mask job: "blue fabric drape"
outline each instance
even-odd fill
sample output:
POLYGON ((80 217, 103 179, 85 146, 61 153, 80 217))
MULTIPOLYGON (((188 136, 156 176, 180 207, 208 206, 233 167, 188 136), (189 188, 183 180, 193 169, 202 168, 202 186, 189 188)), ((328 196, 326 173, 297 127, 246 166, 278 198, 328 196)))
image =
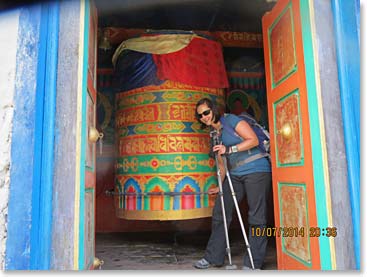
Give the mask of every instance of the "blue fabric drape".
POLYGON ((162 84, 166 80, 161 80, 157 78, 157 69, 151 54, 143 53, 131 50, 125 50, 118 59, 116 63, 113 82, 113 87, 116 92, 126 91, 150 85, 158 85, 162 84))

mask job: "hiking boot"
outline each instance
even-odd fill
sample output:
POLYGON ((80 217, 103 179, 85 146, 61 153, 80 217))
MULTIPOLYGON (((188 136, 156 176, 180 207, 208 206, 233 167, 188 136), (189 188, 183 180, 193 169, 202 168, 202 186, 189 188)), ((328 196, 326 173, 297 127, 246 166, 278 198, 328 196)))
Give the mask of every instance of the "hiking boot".
POLYGON ((194 264, 193 266, 198 269, 205 269, 209 268, 211 264, 204 258, 201 259, 194 264))

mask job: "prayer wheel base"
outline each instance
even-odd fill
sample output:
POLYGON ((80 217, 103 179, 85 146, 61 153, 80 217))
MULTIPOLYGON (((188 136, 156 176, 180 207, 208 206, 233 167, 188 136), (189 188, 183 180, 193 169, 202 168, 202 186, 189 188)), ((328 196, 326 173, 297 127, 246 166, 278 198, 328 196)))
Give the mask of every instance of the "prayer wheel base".
POLYGON ((211 217, 212 215, 212 207, 206 207, 204 208, 190 209, 184 210, 166 211, 162 210, 148 211, 150 212, 139 210, 129 210, 117 209, 117 217, 130 220, 182 220, 202 218, 211 217))

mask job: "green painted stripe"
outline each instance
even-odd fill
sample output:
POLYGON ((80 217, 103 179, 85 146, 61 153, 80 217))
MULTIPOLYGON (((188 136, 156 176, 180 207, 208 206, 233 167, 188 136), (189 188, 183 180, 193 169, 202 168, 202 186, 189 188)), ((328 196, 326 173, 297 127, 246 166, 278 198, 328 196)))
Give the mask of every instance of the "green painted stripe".
POLYGON ((80 219, 79 224, 79 246, 78 269, 86 269, 84 267, 85 253, 84 249, 85 239, 85 202, 85 176, 86 144, 86 134, 87 132, 85 123, 87 119, 86 110, 87 81, 88 59, 88 48, 89 26, 89 1, 85 1, 85 17, 79 19, 84 21, 84 33, 83 66, 82 89, 82 118, 81 145, 80 152, 81 150, 80 167, 80 184, 75 184, 80 186, 80 204, 79 215, 80 219))
MULTIPOLYGON (((123 192, 123 188, 119 180, 117 179, 119 178, 115 178, 115 185, 118 189, 117 192, 121 193, 123 192)), ((122 208, 123 206, 123 197, 118 197, 119 203, 119 207, 122 208)))
MULTIPOLYGON (((217 176, 212 176, 210 177, 209 177, 206 183, 205 183, 203 191, 207 192, 212 185, 218 186, 218 181, 217 176)), ((209 207, 209 195, 205 193, 203 203, 203 207, 209 207)))
MULTIPOLYGON (((313 166, 315 195, 316 201, 316 208, 318 227, 323 228, 328 227, 327 202, 324 177, 326 168, 324 169, 323 158, 322 145, 320 130, 320 119, 318 109, 319 102, 318 104, 315 70, 314 56, 312 40, 314 39, 311 28, 310 15, 310 8, 309 1, 300 1, 301 18, 305 68, 306 72, 306 78, 310 125, 313 166)), ((329 238, 325 237, 320 237, 319 239, 321 266, 321 270, 328 270, 332 269, 331 261, 330 242, 329 238)))
POLYGON ((149 122, 141 123, 124 127, 119 127, 118 132, 118 137, 124 137, 132 135, 136 135, 147 134, 151 135, 154 134, 170 134, 183 133, 194 134, 192 133, 208 134, 208 130, 201 130, 198 122, 173 121, 157 121, 153 122, 149 122))

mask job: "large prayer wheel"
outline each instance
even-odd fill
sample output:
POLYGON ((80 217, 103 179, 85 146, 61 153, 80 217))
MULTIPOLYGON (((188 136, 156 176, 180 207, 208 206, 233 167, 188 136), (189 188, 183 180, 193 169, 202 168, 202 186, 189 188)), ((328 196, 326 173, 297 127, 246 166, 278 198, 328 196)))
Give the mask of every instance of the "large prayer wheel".
POLYGON ((195 118, 195 108, 197 101, 207 96, 219 104, 224 105, 223 88, 228 87, 228 81, 225 69, 221 46, 218 42, 192 33, 193 32, 175 32, 151 33, 123 41, 113 55, 113 63, 115 67, 115 86, 119 92, 116 96, 116 132, 119 151, 116 166, 115 205, 117 209, 117 216, 126 219, 155 220, 175 220, 208 217, 212 215, 213 198, 206 193, 209 188, 217 185, 217 179, 214 160, 209 157, 209 133, 200 129, 200 125, 195 118))
POLYGON ((116 123, 118 147, 119 152, 116 167, 115 203, 118 217, 129 219, 152 220, 174 220, 198 218, 211 216, 214 198, 205 193, 209 188, 217 185, 217 179, 214 160, 209 157, 209 136, 208 131, 202 131, 194 116, 196 102, 204 97, 208 97, 220 104, 224 104, 223 89, 197 87, 172 81, 167 81, 160 86, 148 86, 123 92, 116 95, 116 123))

